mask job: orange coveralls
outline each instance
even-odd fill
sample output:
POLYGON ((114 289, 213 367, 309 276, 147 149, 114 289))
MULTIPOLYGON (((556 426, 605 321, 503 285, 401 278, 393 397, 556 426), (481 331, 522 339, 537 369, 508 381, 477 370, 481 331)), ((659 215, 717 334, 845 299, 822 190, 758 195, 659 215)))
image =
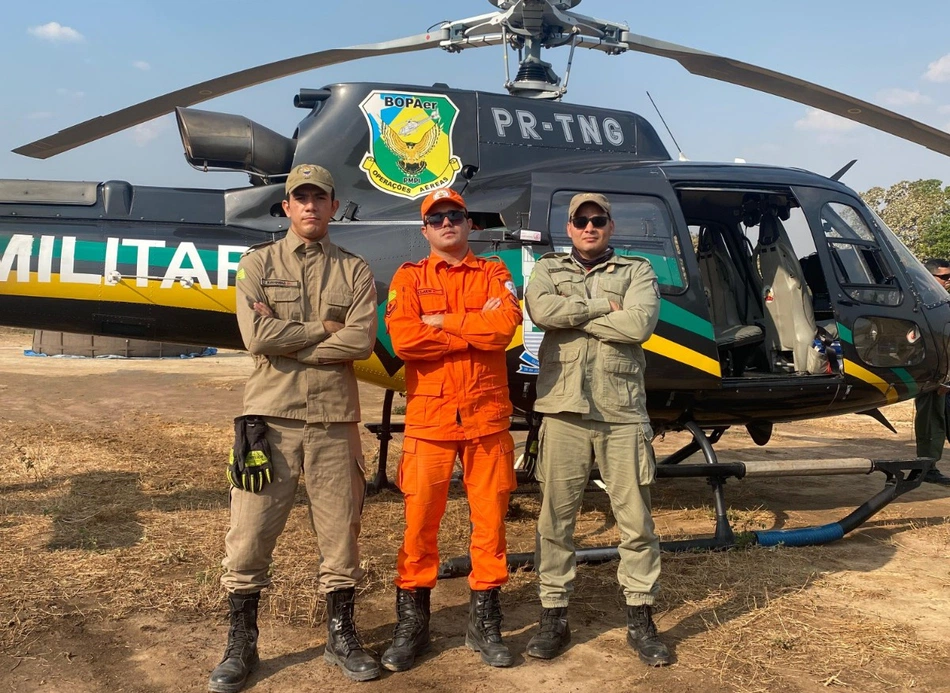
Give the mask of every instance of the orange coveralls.
POLYGON ((513 466, 513 442, 508 429, 512 410, 507 387, 506 349, 523 317, 510 274, 503 263, 479 258, 470 252, 459 264, 452 266, 434 254, 418 263, 407 263, 398 269, 391 283, 385 319, 396 355, 405 361, 408 401, 403 455, 397 480, 405 499, 406 531, 398 556, 396 585, 402 589, 431 588, 436 585, 439 562, 437 538, 456 456, 461 457, 472 525, 470 589, 487 590, 507 582, 505 520, 510 492, 517 486, 513 466), (442 330, 426 325, 420 316, 444 314, 442 330), (501 298, 501 307, 483 313, 482 308, 490 297, 501 298))

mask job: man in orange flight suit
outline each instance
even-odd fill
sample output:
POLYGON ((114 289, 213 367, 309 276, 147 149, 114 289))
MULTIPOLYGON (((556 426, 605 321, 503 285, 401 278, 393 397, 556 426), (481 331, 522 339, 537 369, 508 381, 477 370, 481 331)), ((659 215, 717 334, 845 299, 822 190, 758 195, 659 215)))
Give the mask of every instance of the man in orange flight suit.
POLYGON ((461 457, 473 528, 471 536, 470 615, 465 644, 480 653, 483 661, 492 666, 510 666, 514 659, 501 638, 500 586, 508 580, 504 519, 510 493, 516 486, 509 421, 512 410, 507 388, 506 349, 522 319, 513 279, 503 263, 474 256, 467 241, 473 225, 462 197, 450 188, 430 192, 421 205, 424 235, 432 251, 425 260, 400 266, 391 283, 385 319, 395 352, 404 361, 408 396, 404 448, 397 481, 405 499, 406 529, 397 564, 397 621, 393 642, 381 658, 383 666, 392 671, 406 671, 429 646, 430 591, 436 585, 439 562, 437 535, 446 506, 448 490, 456 458, 461 457))

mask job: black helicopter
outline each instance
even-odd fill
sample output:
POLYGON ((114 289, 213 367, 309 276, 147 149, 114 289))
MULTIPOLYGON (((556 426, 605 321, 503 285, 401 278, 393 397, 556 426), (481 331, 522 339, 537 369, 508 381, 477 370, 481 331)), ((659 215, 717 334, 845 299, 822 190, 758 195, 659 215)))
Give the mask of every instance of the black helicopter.
MULTIPOLYGON (((677 60, 691 72, 785 97, 863 123, 950 156, 950 134, 840 93, 756 66, 630 33, 627 26, 574 13, 580 0, 492 0, 498 11, 440 25, 427 33, 383 43, 321 51, 213 79, 71 127, 13 151, 44 159, 174 110, 188 163, 204 170, 244 171, 251 184, 222 191, 135 186, 122 180, 97 183, 0 180, 0 325, 241 348, 234 311, 233 273, 245 248, 286 232, 282 180, 296 163, 320 163, 334 172, 341 211, 330 232, 336 243, 362 254, 373 267, 383 315, 389 279, 397 267, 428 252, 419 230, 418 199, 439 186, 462 188, 478 231, 471 238, 476 252, 501 256, 521 289, 538 255, 567 246, 567 202, 576 191, 599 191, 611 197, 616 222, 615 249, 648 257, 659 277, 662 305, 657 333, 646 343, 648 408, 656 431, 689 430, 694 440, 662 462, 659 476, 708 476, 716 492, 718 544, 732 542, 720 485, 730 475, 885 472, 887 487, 830 534, 835 538, 920 481, 929 461, 805 460, 793 463, 720 464, 712 447, 728 426, 745 426, 757 444, 768 443, 774 423, 863 411, 889 426, 878 408, 936 388, 950 373, 950 297, 856 193, 838 181, 848 166, 830 178, 786 167, 674 161, 649 122, 635 113, 565 103, 566 88, 540 53, 549 47, 585 48, 616 54, 635 50, 677 60), (240 116, 193 109, 200 102, 275 78, 360 58, 437 49, 455 52, 488 45, 507 45, 521 53, 515 78, 506 80, 507 95, 433 86, 349 83, 299 91, 293 103, 308 112, 290 138, 240 116), (678 464, 700 450, 706 465, 678 464)), ((538 419, 531 413, 541 333, 526 319, 508 352, 511 398, 529 427, 525 475, 530 476, 531 446, 538 419)), ((359 377, 386 388, 378 483, 384 484, 393 392, 404 390, 401 365, 382 327, 373 357, 357 366, 359 377)), ((758 533, 758 542, 812 543, 815 534, 758 533)))

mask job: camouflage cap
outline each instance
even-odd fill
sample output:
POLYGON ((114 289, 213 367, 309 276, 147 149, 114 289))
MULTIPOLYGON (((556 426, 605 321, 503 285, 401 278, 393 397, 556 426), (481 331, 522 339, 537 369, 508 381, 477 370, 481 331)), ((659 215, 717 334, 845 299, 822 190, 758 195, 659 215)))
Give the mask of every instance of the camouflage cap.
POLYGON ((288 196, 297 188, 303 185, 315 185, 328 193, 332 194, 334 189, 334 181, 329 171, 321 166, 310 164, 303 164, 297 166, 291 171, 286 180, 285 187, 285 192, 288 196))
POLYGON ((599 206, 609 216, 611 216, 611 204, 603 194, 597 193, 586 192, 584 193, 579 193, 573 196, 570 202, 568 215, 569 219, 573 218, 578 208, 585 203, 590 202, 599 206))

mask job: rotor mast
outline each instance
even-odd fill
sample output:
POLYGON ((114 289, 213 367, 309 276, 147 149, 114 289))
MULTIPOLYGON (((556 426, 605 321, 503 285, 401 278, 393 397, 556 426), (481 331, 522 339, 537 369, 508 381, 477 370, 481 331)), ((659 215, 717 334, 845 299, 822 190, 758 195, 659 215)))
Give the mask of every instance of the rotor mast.
POLYGON ((582 0, 488 0, 499 8, 498 12, 446 23, 441 27, 448 36, 441 43, 441 47, 450 52, 457 52, 466 48, 490 44, 503 44, 519 51, 520 61, 514 80, 508 75, 506 54, 506 89, 513 95, 537 99, 560 100, 567 91, 567 83, 574 48, 578 46, 604 51, 609 54, 618 54, 627 50, 627 45, 620 39, 629 29, 628 25, 580 15, 570 11, 582 0), (542 49, 556 47, 570 45, 571 49, 563 84, 551 65, 540 58, 542 49))

